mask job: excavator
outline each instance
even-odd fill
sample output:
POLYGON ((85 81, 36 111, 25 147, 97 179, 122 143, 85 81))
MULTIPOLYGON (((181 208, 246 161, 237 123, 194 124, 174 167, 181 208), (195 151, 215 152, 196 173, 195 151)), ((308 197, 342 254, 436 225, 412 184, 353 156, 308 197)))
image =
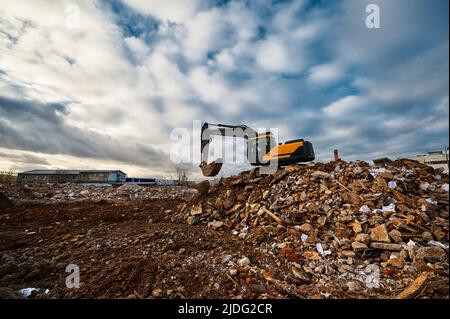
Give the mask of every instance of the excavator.
POLYGON ((301 162, 306 162, 313 161, 315 157, 314 151, 311 142, 300 139, 291 140, 283 143, 276 143, 274 136, 270 131, 263 133, 259 133, 255 130, 245 125, 232 125, 203 123, 201 130, 201 160, 200 167, 204 176, 210 177, 215 176, 220 172, 224 160, 220 158, 208 164, 209 146, 213 136, 232 137, 243 138, 246 142, 246 156, 249 163, 253 166, 264 166, 276 163, 279 167, 301 162))

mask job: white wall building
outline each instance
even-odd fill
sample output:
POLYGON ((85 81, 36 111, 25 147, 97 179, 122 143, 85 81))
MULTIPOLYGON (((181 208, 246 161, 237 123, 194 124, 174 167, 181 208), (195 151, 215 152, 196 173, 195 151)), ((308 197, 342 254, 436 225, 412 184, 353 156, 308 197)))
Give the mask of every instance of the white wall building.
POLYGON ((444 169, 444 173, 448 174, 449 170, 448 157, 448 149, 446 154, 444 151, 439 151, 427 152, 427 154, 414 156, 415 157, 409 157, 409 159, 415 160, 421 163, 423 163, 432 167, 435 169, 439 168, 443 168, 444 169))

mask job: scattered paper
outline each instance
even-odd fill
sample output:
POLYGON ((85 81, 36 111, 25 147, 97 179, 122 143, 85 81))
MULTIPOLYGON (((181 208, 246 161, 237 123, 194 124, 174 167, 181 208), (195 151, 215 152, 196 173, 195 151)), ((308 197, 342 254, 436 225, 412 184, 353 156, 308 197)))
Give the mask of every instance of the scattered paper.
POLYGON ((449 244, 445 244, 438 241, 436 241, 432 240, 427 243, 431 246, 433 246, 438 247, 444 249, 449 249, 449 244))
POLYGON ((329 255, 331 254, 331 250, 323 250, 323 247, 321 243, 317 243, 316 246, 317 251, 322 255, 329 255))
POLYGON ((359 212, 365 213, 369 213, 371 211, 369 207, 366 205, 364 205, 360 207, 359 212))
POLYGON ((317 243, 316 246, 317 251, 321 254, 323 254, 323 248, 321 243, 317 243))
POLYGON ((404 167, 403 166, 401 170, 406 173, 406 177, 407 176, 415 175, 414 171, 409 169, 407 169, 404 167))
POLYGON ((395 189, 397 187, 397 183, 394 181, 389 181, 388 183, 388 187, 391 189, 395 189))
POLYGON ((450 184, 446 183, 444 184, 443 184, 441 188, 446 191, 449 192, 449 185, 450 184))
POLYGON ((302 242, 306 242, 307 238, 308 240, 308 235, 304 234, 301 234, 301 238, 302 242))
POLYGON ((381 272, 379 266, 376 264, 371 264, 367 265, 364 271, 366 275, 364 279, 364 283, 366 284, 366 287, 370 289, 375 288, 379 288, 380 286, 380 282, 381 272))
POLYGON ((372 169, 369 171, 370 173, 373 177, 377 177, 378 175, 382 173, 390 172, 392 172, 384 168, 374 168, 376 169, 372 169))
POLYGON ((416 245, 416 243, 412 240, 410 239, 406 245, 405 245, 406 247, 405 248, 409 249, 415 247, 416 245))
POLYGON ((383 206, 382 209, 376 209, 373 211, 378 212, 395 212, 395 205, 396 204, 392 203, 387 206, 383 206))

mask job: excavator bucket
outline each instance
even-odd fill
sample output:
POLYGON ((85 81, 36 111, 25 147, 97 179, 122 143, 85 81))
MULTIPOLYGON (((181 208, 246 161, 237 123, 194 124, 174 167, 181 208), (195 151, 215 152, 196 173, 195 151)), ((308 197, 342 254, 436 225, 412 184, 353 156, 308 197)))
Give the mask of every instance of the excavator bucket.
POLYGON ((204 176, 212 177, 217 175, 221 169, 223 164, 223 160, 221 159, 217 159, 219 160, 214 161, 209 164, 202 163, 200 166, 201 169, 204 176))

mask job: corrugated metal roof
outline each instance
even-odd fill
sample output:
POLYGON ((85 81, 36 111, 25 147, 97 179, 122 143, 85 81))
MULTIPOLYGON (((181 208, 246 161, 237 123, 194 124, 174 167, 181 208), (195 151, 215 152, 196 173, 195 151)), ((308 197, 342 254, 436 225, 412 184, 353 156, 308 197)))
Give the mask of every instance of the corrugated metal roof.
POLYGON ((126 174, 123 171, 119 170, 80 170, 81 173, 86 172, 98 173, 105 172, 120 172, 124 174, 126 174))
POLYGON ((19 173, 20 174, 27 174, 46 175, 60 174, 75 175, 80 173, 80 171, 78 170, 30 170, 32 171, 28 171, 19 173))
POLYGON ((32 170, 19 173, 19 174, 38 175, 76 175, 82 173, 101 173, 120 172, 126 175, 123 171, 119 170, 41 170, 35 169, 37 170, 32 170))

